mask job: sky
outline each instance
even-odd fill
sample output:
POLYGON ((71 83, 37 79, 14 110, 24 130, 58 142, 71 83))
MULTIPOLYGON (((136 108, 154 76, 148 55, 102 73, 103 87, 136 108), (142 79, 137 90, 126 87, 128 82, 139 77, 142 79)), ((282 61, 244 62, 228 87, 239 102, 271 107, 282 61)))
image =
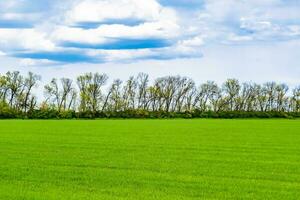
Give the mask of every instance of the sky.
POLYGON ((286 83, 292 86, 300 84, 300 0, 294 0, 63 0, 0 0, 0 73, 16 70, 26 73, 30 71, 42 75, 44 84, 54 77, 58 78, 63 77, 74 78, 80 74, 87 72, 107 73, 113 79, 118 78, 125 79, 140 72, 148 73, 152 78, 169 75, 189 76, 199 83, 209 80, 214 80, 219 83, 229 78, 236 78, 242 81, 252 81, 260 83, 272 80, 286 83))

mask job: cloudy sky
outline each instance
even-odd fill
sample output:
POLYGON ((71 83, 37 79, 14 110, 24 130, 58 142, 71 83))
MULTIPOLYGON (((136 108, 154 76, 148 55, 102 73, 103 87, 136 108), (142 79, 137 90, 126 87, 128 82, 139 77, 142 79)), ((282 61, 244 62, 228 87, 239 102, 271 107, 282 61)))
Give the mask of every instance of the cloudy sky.
POLYGON ((154 77, 166 75, 182 75, 191 77, 198 82, 206 80, 215 80, 220 83, 227 78, 237 78, 243 81, 255 81, 260 83, 271 80, 285 82, 291 85, 299 84, 300 80, 300 0, 294 0, 62 0, 0 0, 0 74, 10 70, 18 70, 24 73, 32 71, 43 76, 45 82, 52 77, 74 77, 81 73, 92 71, 106 73, 111 77, 124 79, 139 72, 145 72, 154 77))

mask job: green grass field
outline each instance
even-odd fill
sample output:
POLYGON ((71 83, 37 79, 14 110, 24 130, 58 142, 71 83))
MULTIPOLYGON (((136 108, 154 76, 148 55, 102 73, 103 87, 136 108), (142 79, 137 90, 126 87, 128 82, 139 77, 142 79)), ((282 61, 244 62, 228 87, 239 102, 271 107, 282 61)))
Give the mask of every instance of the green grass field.
POLYGON ((0 200, 29 200, 120 199, 167 199, 171 200, 184 199, 300 199, 300 120, 106 120, 84 121, 0 121, 0 200))

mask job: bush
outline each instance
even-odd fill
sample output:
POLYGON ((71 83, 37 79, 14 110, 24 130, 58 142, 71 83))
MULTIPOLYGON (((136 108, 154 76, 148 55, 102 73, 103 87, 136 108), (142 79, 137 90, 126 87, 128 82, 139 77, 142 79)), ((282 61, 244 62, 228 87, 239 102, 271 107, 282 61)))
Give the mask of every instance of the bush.
POLYGON ((127 119, 131 118, 142 119, 153 119, 176 118, 182 118, 186 119, 197 118, 222 118, 226 119, 241 118, 285 118, 289 119, 296 118, 300 118, 300 113, 286 112, 279 112, 275 111, 267 112, 247 111, 222 111, 218 112, 210 111, 202 112, 199 110, 180 112, 153 111, 149 111, 141 109, 134 110, 116 111, 94 112, 90 111, 82 112, 76 112, 72 110, 66 111, 60 111, 60 112, 55 109, 47 107, 43 107, 40 109, 35 110, 31 110, 27 113, 22 112, 12 109, 6 104, 1 103, 0 106, 0 119, 14 119, 18 118, 23 119, 75 119, 73 118, 82 119, 109 118, 120 118, 127 119))
POLYGON ((4 103, 0 103, 0 119, 10 119, 23 117, 22 116, 21 117, 22 113, 20 113, 15 110, 11 108, 6 104, 4 103))

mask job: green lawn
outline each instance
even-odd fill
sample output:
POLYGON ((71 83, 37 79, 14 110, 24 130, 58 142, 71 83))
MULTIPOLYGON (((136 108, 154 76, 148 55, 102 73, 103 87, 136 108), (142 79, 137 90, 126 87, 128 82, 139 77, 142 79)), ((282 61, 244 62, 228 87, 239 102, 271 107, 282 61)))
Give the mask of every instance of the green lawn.
POLYGON ((0 121, 0 200, 31 200, 118 199, 139 199, 143 200, 154 199, 167 199, 171 200, 184 199, 300 199, 300 120, 106 120, 84 121, 7 121, 0 121))

